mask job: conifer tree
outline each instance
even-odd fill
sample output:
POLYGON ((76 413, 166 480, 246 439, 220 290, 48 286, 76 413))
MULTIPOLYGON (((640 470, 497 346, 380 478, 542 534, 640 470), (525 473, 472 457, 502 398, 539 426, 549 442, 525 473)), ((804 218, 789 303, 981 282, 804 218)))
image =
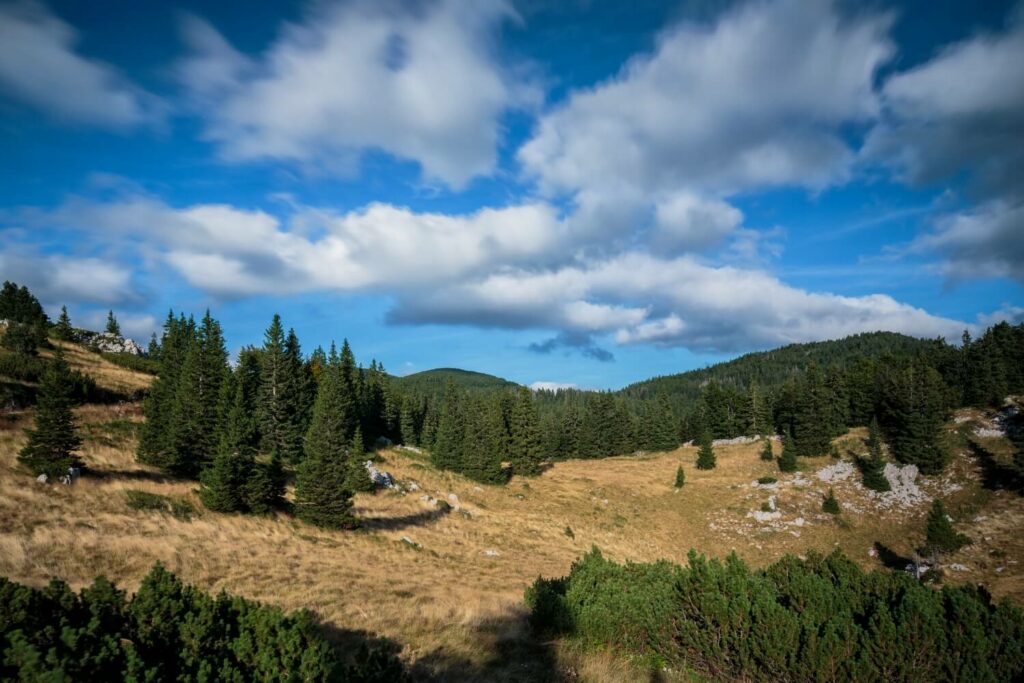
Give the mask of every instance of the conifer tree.
POLYGON ((151 336, 147 349, 146 356, 153 360, 159 360, 160 347, 155 331, 151 336))
POLYGON ((652 426, 652 433, 648 435, 648 445, 651 450, 658 451, 668 451, 676 449, 679 444, 677 423, 667 395, 662 391, 656 399, 651 409, 653 415, 652 426))
POLYGON ((52 479, 65 475, 69 467, 82 465, 76 453, 81 444, 72 410, 73 403, 71 371, 62 352, 59 348, 43 373, 38 390, 34 429, 27 430, 28 441, 19 453, 18 459, 35 474, 45 474, 52 479))
POLYGON ((457 471, 461 471, 464 463, 463 452, 465 440, 466 420, 462 403, 462 396, 450 379, 447 383, 437 423, 437 428, 432 451, 432 458, 436 468, 457 471))
POLYGON ((926 524, 926 536, 925 549, 926 553, 934 555, 953 553, 971 542, 969 538, 955 531, 948 516, 944 505, 941 499, 936 498, 933 502, 926 524))
POLYGON ((58 340, 65 341, 73 341, 74 337, 74 332, 66 305, 61 307, 61 313, 53 330, 54 335, 58 340))
POLYGON ((788 430, 782 444, 782 449, 778 464, 780 471, 789 473, 797 471, 797 461, 794 444, 793 443, 792 430, 788 430))
POLYGON ((105 329, 105 333, 119 337, 121 336, 121 330, 118 322, 112 310, 109 310, 105 329))
POLYGON ((371 479, 365 464, 365 453, 361 427, 357 427, 348 447, 348 465, 349 469, 348 486, 353 492, 370 492, 374 490, 375 484, 371 479))
POLYGON ((264 343, 260 357, 262 361, 260 415, 264 451, 278 451, 284 460, 294 463, 301 459, 303 451, 303 436, 308 424, 308 404, 312 389, 312 382, 301 356, 301 350, 293 330, 285 335, 280 316, 275 314, 264 336, 264 343))
POLYGON ((228 374, 227 353, 220 325, 207 310, 197 332, 185 355, 180 372, 171 414, 170 457, 166 469, 182 476, 195 477, 211 462, 217 450, 220 431, 221 403, 221 387, 228 374))
POLYGON ((420 436, 420 446, 429 450, 434 450, 439 418, 438 412, 435 406, 432 402, 427 401, 423 410, 423 418, 420 436))
POLYGON ((675 477, 674 486, 677 489, 682 488, 685 483, 685 475, 684 470, 682 464, 680 464, 677 469, 675 477))
POLYGON ((466 410, 467 426, 463 448, 462 473, 474 480, 486 483, 503 483, 506 478, 502 465, 507 456, 509 445, 509 440, 505 425, 500 399, 479 397, 469 403, 466 410))
POLYGON ((840 514, 841 510, 840 506, 836 498, 835 498, 833 489, 830 487, 827 495, 823 500, 822 507, 822 511, 826 513, 835 515, 840 514))
POLYGON ((713 438, 710 430, 706 429, 702 435, 699 444, 698 458, 696 464, 697 469, 706 470, 714 469, 716 466, 716 457, 713 448, 713 438))
POLYGON ((774 460, 774 454, 771 439, 767 436, 762 439, 763 445, 760 455, 760 459, 766 461, 770 461, 774 460))
POLYGON ((533 476, 540 473, 543 454, 541 447, 538 415, 531 391, 524 386, 517 390, 511 418, 508 456, 515 474, 526 476, 533 476))
POLYGON ((329 528, 351 528, 356 522, 350 513, 352 493, 349 482, 351 467, 349 452, 351 441, 344 431, 347 421, 345 388, 339 367, 329 367, 325 373, 318 389, 311 422, 304 443, 305 456, 297 469, 295 493, 295 510, 298 517, 314 525, 329 528))
POLYGON ((245 506, 251 512, 259 514, 267 513, 281 506, 284 498, 286 477, 281 457, 278 453, 274 452, 267 463, 256 462, 254 468, 244 484, 242 491, 245 506))
POLYGON ((153 383, 143 405, 145 420, 141 427, 138 454, 139 461, 169 470, 175 461, 175 453, 172 440, 173 412, 177 395, 179 379, 186 354, 196 339, 195 323, 191 318, 187 319, 182 314, 177 317, 170 311, 164 325, 159 358, 160 366, 157 379, 153 383))
POLYGON ((418 445, 418 438, 416 433, 414 407, 411 399, 405 397, 401 400, 400 417, 400 440, 402 444, 409 446, 414 446, 418 445))
POLYGON ((900 463, 916 465, 923 474, 937 474, 943 470, 949 459, 949 454, 939 445, 939 436, 946 414, 948 390, 937 371, 920 361, 914 361, 890 372, 883 382, 881 423, 885 431, 892 454, 900 463))
POLYGON ((862 483, 866 488, 879 492, 886 492, 891 490, 891 486, 888 480, 884 475, 885 462, 882 453, 882 445, 879 425, 876 417, 872 417, 869 427, 869 434, 867 442, 869 453, 867 458, 861 459, 860 464, 862 472, 862 483))

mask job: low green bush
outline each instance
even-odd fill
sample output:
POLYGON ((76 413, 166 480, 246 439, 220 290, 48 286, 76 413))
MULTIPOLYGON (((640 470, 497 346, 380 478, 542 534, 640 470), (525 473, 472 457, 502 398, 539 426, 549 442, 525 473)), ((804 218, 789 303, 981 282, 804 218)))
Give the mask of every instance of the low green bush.
POLYGON ((125 492, 128 500, 128 504, 132 509, 148 511, 155 511, 169 514, 177 519, 188 521, 195 513, 195 509, 191 502, 183 498, 166 496, 145 491, 130 489, 125 492))
POLYGON ((158 375, 160 365, 158 361, 150 358, 129 353, 100 352, 101 357, 119 366, 135 371, 153 375, 158 375))
POLYGON ((596 548, 573 564, 569 576, 559 579, 540 578, 525 592, 532 626, 545 636, 567 636, 588 647, 617 649, 623 653, 694 671, 713 679, 757 681, 813 680, 890 681, 952 680, 989 681, 1023 680, 1024 674, 1024 613, 1006 600, 996 605, 981 587, 928 588, 904 572, 865 572, 837 551, 827 556, 811 554, 805 561, 789 556, 762 570, 752 571, 733 554, 723 561, 710 560, 691 551, 688 568, 665 562, 621 565, 605 559, 596 548))
POLYGON ((286 614, 280 609, 221 593, 214 597, 186 584, 157 564, 143 581, 136 595, 129 597, 102 576, 77 594, 57 578, 40 591, 0 578, 0 680, 21 681, 271 681, 337 681, 371 683, 405 680, 406 674, 393 653, 367 643, 344 650, 332 646, 314 617, 307 611, 286 614))

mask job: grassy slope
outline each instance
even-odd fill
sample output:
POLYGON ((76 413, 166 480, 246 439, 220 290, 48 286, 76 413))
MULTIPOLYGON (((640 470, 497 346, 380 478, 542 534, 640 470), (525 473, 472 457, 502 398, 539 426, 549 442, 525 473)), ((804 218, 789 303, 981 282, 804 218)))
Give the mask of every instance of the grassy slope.
MULTIPOLYGON (((138 404, 83 407, 77 413, 88 437, 82 455, 102 476, 82 480, 74 488, 37 486, 17 468, 16 458, 30 414, 7 414, 0 423, 0 575, 39 586, 55 574, 80 587, 101 572, 132 589, 158 558, 187 581, 294 608, 310 607, 330 624, 373 631, 404 645, 404 657, 448 680, 541 680, 572 665, 584 680, 626 680, 640 676, 606 655, 581 656, 532 640, 525 626, 521 592, 538 575, 565 575, 572 561, 594 543, 614 559, 683 561, 690 547, 718 556, 733 550, 753 565, 763 565, 788 552, 827 551, 837 545, 866 566, 878 566, 868 551, 876 540, 905 555, 919 542, 927 505, 881 513, 855 481, 836 483, 836 495, 846 510, 839 522, 819 512, 826 485, 807 472, 807 487, 784 486, 778 494, 785 527, 767 532, 746 513, 759 509, 770 493, 750 485, 754 478, 769 474, 789 482, 794 475, 779 475, 773 464, 759 461, 757 444, 718 448, 719 468, 708 473, 695 470, 693 447, 666 454, 559 463, 535 480, 514 479, 507 487, 485 487, 433 469, 422 456, 404 451, 385 452, 382 466, 402 481, 415 480, 423 490, 405 495, 391 492, 357 495, 356 508, 367 529, 352 534, 320 531, 283 516, 260 518, 200 512, 191 522, 129 508, 124 491, 134 489, 188 498, 199 508, 194 483, 169 480, 135 462, 132 424, 142 421, 138 404), (420 497, 427 494, 443 499, 455 493, 459 509, 442 516, 420 497), (679 461, 687 468, 687 484, 678 493, 670 487, 679 461)), ((947 498, 957 519, 985 518, 959 527, 977 541, 952 559, 972 569, 952 578, 983 582, 997 595, 1024 599, 1024 587, 1017 562, 1024 560, 1024 541, 1017 532, 1024 518, 1024 499, 1010 492, 982 490, 973 461, 959 454, 946 481, 927 484, 932 490, 956 482, 964 487, 947 498)), ((93 354, 71 352, 72 364, 89 370, 108 386, 144 386, 151 378, 111 365, 93 354)), ((984 441, 1001 458, 1007 454, 1001 438, 984 441)), ((812 472, 832 461, 823 458, 807 463, 812 472)), ((859 440, 850 439, 846 445, 860 450, 859 440)))

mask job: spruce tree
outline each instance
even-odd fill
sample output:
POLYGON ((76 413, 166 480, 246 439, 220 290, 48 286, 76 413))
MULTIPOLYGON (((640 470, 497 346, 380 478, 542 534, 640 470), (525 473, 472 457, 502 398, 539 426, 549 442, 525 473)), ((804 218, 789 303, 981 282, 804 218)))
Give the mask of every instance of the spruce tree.
POLYGON ((121 336, 121 329, 113 311, 109 310, 105 330, 107 334, 119 337, 121 336))
POLYGON ((265 474, 255 461, 258 438, 252 413, 255 404, 257 375, 253 377, 254 370, 258 373, 257 361, 251 351, 244 350, 240 355, 238 368, 224 381, 221 393, 222 398, 220 438, 217 451, 210 466, 202 471, 200 497, 206 507, 219 512, 245 511, 254 507, 261 510, 272 505, 274 501, 270 500, 261 503, 253 493, 254 489, 263 487, 264 483, 252 483, 251 479, 265 474))
POLYGON ((782 449, 778 464, 780 471, 789 473, 797 471, 797 461, 794 444, 793 443, 792 430, 788 430, 782 444, 782 449))
POLYGON ((949 453, 939 444, 939 435, 944 422, 947 409, 948 389, 935 369, 918 360, 889 372, 883 383, 882 394, 882 412, 880 418, 893 456, 901 463, 916 465, 923 474, 937 474, 944 469, 949 460, 949 453))
POLYGON ((859 463, 862 471, 862 483, 866 488, 879 492, 886 492, 891 490, 891 486, 888 480, 884 475, 885 461, 882 455, 882 447, 881 436, 877 418, 873 417, 869 426, 869 433, 867 444, 869 451, 869 457, 861 459, 859 463))
POLYGON ((533 477, 541 472, 541 463, 543 459, 543 452, 541 448, 538 416, 531 390, 522 386, 517 392, 511 418, 509 449, 509 457, 514 474, 533 477))
POLYGON ((329 367, 325 373, 319 386, 310 425, 304 441, 305 456, 297 469, 295 496, 295 510, 298 517, 314 525, 329 528, 350 528, 356 523, 350 512, 352 493, 350 486, 351 459, 349 455, 351 439, 344 431, 349 418, 346 414, 347 398, 344 383, 339 367, 329 367))
POLYGON ((840 506, 836 498, 835 498, 833 489, 830 487, 827 495, 823 500, 822 507, 822 511, 826 513, 835 515, 840 514, 841 510, 840 506))
POLYGON ((53 334, 58 340, 65 341, 74 341, 74 332, 67 309, 66 304, 61 308, 61 313, 53 329, 53 334))
MULTIPOLYGON (((285 461, 295 463, 301 459, 303 451, 303 435, 307 429, 309 401, 313 390, 312 378, 301 356, 301 350, 293 330, 285 335, 279 314, 275 314, 264 336, 264 343, 261 353, 261 393, 259 411, 264 451, 277 451, 285 461)), ((345 433, 346 440, 350 433, 345 433)))
POLYGON ((412 402, 408 397, 404 397, 401 402, 400 415, 400 440, 402 444, 409 446, 414 446, 418 444, 418 439, 416 433, 414 407, 412 402))
POLYGON ((950 521, 943 503, 940 499, 935 499, 926 522, 926 530, 925 553, 933 555, 952 553, 971 542, 969 538, 955 531, 950 521))
POLYGON ((666 394, 661 392, 650 409, 653 416, 651 427, 652 431, 648 436, 648 447, 655 451, 670 451, 675 449, 679 446, 677 422, 666 394))
POLYGON ((347 454, 349 471, 348 480, 348 488, 354 492, 372 492, 375 486, 365 465, 365 455, 363 439, 361 428, 357 427, 350 442, 347 454))
POLYGON ((760 453, 760 459, 764 461, 770 461, 774 460, 774 456, 772 444, 770 437, 765 436, 762 440, 763 442, 763 446, 760 453))
POLYGON ((65 475, 70 467, 81 466, 81 461, 75 453, 81 446, 72 409, 73 403, 73 388, 71 371, 60 348, 43 372, 38 390, 34 429, 27 430, 28 441, 19 454, 18 459, 36 475, 45 474, 52 479, 65 475))
POLYGON ((151 386, 143 405, 145 420, 141 427, 137 456, 139 461, 168 470, 176 460, 172 440, 173 412, 177 394, 179 380, 184 359, 191 345, 196 342, 196 331, 194 321, 190 318, 186 320, 183 314, 177 317, 170 311, 165 322, 160 349, 158 377, 151 386))
POLYGON ((710 430, 706 429, 701 436, 696 467, 701 470, 710 470, 716 468, 716 457, 713 448, 713 438, 710 430))
POLYGON ((437 468, 458 471, 463 470, 463 452, 465 439, 466 421, 461 394, 450 379, 447 383, 437 423, 437 428, 432 451, 432 460, 437 468))
POLYGON ((685 475, 684 470, 682 464, 680 464, 677 469, 674 484, 674 488, 678 489, 683 487, 685 483, 685 475))
POLYGON ((281 457, 278 453, 274 452, 267 463, 256 462, 254 468, 244 484, 242 492, 245 505, 250 512, 261 514, 267 513, 282 506, 284 499, 286 477, 281 457))

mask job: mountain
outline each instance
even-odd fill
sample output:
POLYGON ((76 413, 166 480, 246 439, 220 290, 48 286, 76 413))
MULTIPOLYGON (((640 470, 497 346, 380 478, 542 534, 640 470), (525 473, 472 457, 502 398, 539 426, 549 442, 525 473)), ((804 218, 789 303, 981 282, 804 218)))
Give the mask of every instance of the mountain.
POLYGON ((892 332, 874 332, 854 335, 842 339, 789 345, 768 351, 750 353, 730 361, 677 374, 652 378, 625 387, 618 393, 628 399, 652 398, 663 392, 676 402, 692 403, 699 399, 702 386, 712 380, 723 386, 742 389, 755 382, 763 388, 777 387, 793 374, 804 371, 809 364, 814 363, 821 367, 837 366, 848 367, 861 358, 888 355, 914 355, 934 347, 935 341, 916 338, 892 332))
POLYGON ((514 382, 488 374, 454 368, 439 368, 394 378, 396 385, 402 389, 411 393, 435 397, 439 397, 443 395, 447 383, 450 379, 456 386, 465 390, 476 391, 487 391, 508 388, 517 386, 514 382))

